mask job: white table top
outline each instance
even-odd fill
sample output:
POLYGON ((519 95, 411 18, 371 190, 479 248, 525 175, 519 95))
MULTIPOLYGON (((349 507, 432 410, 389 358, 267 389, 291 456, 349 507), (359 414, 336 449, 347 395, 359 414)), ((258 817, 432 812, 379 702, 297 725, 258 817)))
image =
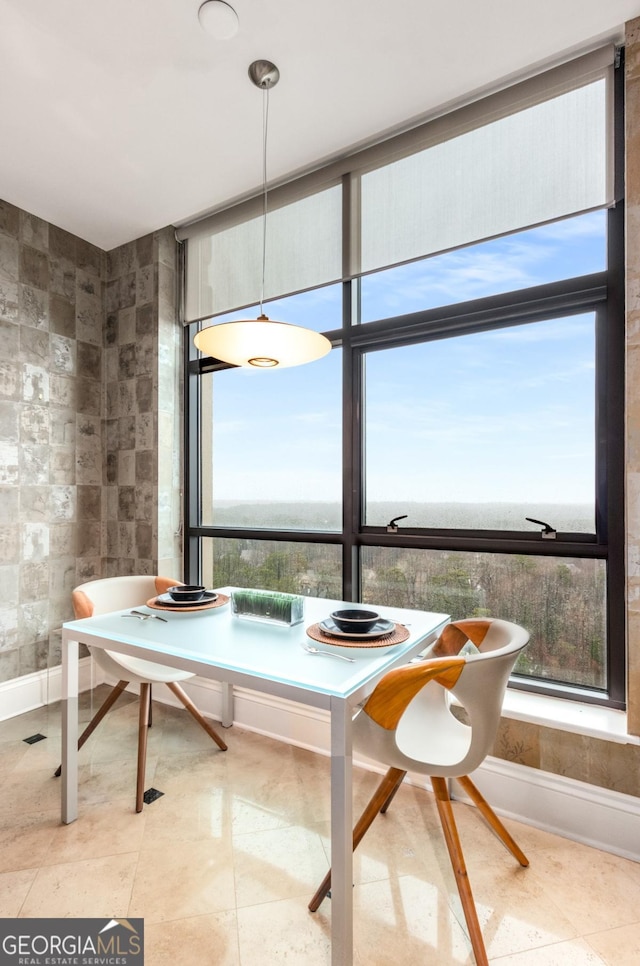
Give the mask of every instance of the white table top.
MULTIPOLYGON (((302 642, 317 644, 306 635, 307 627, 329 616, 332 611, 350 605, 336 600, 305 598, 304 622, 292 627, 237 617, 232 614, 230 604, 200 611, 153 611, 144 607, 138 609, 161 615, 167 621, 126 619, 121 616, 129 610, 64 623, 65 635, 93 645, 108 647, 109 643, 116 644, 119 651, 202 674, 210 667, 213 677, 292 697, 300 690, 303 702, 327 708, 331 697, 358 700, 361 692, 406 655, 408 659, 448 621, 448 615, 384 607, 374 608, 383 616, 407 624, 411 635, 406 642, 389 647, 334 647, 330 644, 316 646, 352 656, 354 663, 305 653, 302 642)), ((234 588, 219 588, 227 595, 234 588)))

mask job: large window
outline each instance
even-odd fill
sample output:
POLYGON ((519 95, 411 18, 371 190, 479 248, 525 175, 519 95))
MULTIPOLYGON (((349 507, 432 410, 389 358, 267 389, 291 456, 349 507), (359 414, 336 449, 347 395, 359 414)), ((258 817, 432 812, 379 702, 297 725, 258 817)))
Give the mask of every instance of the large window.
POLYGON ((555 531, 595 533, 595 312, 475 332, 365 354, 365 523, 380 526, 402 511, 407 513, 407 527, 492 531, 541 529, 526 518, 549 520, 555 531))
MULTIPOLYGON (((622 111, 609 51, 596 53, 360 153, 274 192, 277 217, 273 228, 289 238, 277 249, 282 256, 269 288, 267 314, 326 332, 335 346, 327 358, 298 369, 248 372, 197 355, 190 338, 200 324, 253 314, 237 240, 254 238, 255 206, 247 203, 195 226, 187 240, 187 576, 214 585, 256 586, 448 613, 454 618, 488 615, 513 619, 531 631, 531 645, 516 668, 515 685, 623 706, 624 688, 623 533, 622 523, 623 313, 621 292, 622 226, 613 133, 622 111), (309 218, 319 226, 317 242, 309 243, 309 218)), ((245 262, 254 242, 242 241, 245 262)))
POLYGON ((604 689, 606 685, 606 566, 603 560, 459 551, 416 550, 391 547, 365 547, 363 554, 363 600, 456 615, 499 616, 525 626, 531 633, 530 645, 519 659, 515 672, 522 680, 543 679, 589 689, 604 689))

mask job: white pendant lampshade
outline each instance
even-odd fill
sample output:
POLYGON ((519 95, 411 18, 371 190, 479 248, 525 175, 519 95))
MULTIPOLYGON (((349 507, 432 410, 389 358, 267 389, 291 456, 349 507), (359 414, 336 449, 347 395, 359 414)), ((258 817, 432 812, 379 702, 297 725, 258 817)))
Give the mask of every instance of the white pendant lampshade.
POLYGON ((262 292, 260 300, 260 313, 257 319, 243 319, 211 325, 199 331, 194 337, 194 345, 204 354, 236 366, 259 368, 282 368, 300 365, 319 359, 331 350, 331 342, 320 333, 294 324, 269 319, 263 312, 263 305, 266 253, 267 198, 266 155, 268 116, 268 90, 279 81, 279 70, 271 61, 259 60, 250 65, 249 74, 253 84, 263 90, 263 231, 262 292))
POLYGON ((238 320, 210 326, 197 333, 194 338, 195 346, 205 354, 237 366, 260 368, 281 368, 294 366, 317 360, 328 353, 332 347, 330 341, 321 334, 303 327, 279 321, 270 320, 267 316, 262 315, 255 319, 238 320))

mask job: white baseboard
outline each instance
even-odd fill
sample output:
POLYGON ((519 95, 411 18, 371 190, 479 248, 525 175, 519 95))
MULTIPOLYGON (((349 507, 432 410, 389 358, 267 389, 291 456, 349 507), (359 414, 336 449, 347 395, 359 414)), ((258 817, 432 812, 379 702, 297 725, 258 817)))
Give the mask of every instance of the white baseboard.
MULTIPOLYGON (((636 861, 640 861, 640 799, 635 797, 500 759, 488 758, 473 776, 475 783, 500 815, 636 861)), ((330 733, 328 713, 293 702, 237 687, 234 691, 234 723, 242 728, 325 755, 330 753, 330 733)), ((0 721, 57 700, 60 696, 60 667, 0 684, 0 721)), ((216 682, 196 677, 183 685, 202 713, 217 720, 221 718, 221 686, 216 682)), ((90 658, 80 660, 80 689, 85 690, 104 680, 96 672, 92 678, 90 658)), ((168 689, 157 685, 154 689, 154 699, 176 707, 181 706, 168 689)), ((454 781, 452 791, 455 797, 465 800, 454 781)), ((425 785, 424 776, 416 776, 416 784, 425 785)), ((373 767, 369 762, 357 762, 364 767, 373 767)))
MULTIPOLYGON (((593 847, 640 862, 640 798, 496 758, 487 758, 483 764, 473 775, 474 782, 499 814, 593 847)), ((463 802, 466 798, 455 785, 453 794, 463 802)))
MULTIPOLYGON (((60 700, 61 696, 61 665, 54 668, 37 672, 8 681, 0 683, 0 721, 5 720, 60 700)), ((99 676, 99 668, 93 670, 91 658, 86 657, 79 660, 79 691, 86 691, 105 678, 99 676)))

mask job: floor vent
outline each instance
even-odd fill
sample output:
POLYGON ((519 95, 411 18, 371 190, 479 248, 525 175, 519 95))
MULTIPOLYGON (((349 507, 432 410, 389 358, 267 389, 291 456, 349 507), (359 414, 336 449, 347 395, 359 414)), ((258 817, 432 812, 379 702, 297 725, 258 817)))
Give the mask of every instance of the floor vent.
POLYGON ((152 803, 160 797, 164 796, 164 793, 152 787, 144 793, 143 798, 144 803, 148 805, 152 803))
POLYGON ((38 733, 26 738, 22 740, 28 744, 34 744, 42 740, 46 740, 46 736, 40 733, 38 733))

